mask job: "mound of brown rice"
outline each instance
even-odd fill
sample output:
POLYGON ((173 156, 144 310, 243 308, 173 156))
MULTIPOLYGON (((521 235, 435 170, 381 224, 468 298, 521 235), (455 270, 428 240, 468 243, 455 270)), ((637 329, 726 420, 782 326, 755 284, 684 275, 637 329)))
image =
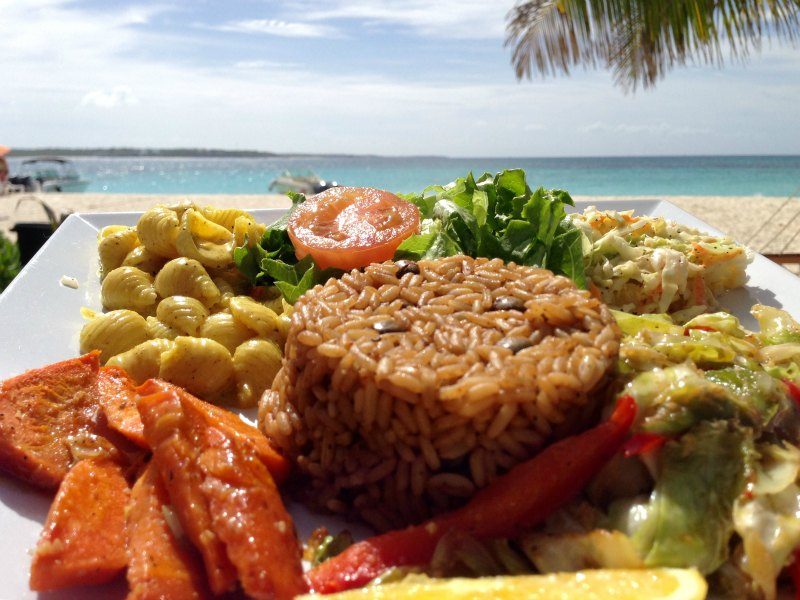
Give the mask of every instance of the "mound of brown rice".
POLYGON ((572 431, 597 407, 599 389, 617 357, 620 332, 606 307, 567 279, 541 269, 459 256, 438 260, 376 264, 316 287, 296 303, 281 370, 261 402, 259 419, 262 429, 296 459, 299 469, 310 481, 308 497, 317 505, 336 512, 356 513, 380 530, 400 526, 461 503, 498 474, 533 456, 543 444, 572 431))

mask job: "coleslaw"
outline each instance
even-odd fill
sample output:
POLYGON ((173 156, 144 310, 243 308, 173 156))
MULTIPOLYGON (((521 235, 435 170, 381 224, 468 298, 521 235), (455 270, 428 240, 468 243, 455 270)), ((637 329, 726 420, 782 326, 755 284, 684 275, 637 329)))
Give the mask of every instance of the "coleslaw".
POLYGON ((590 281, 590 288, 612 307, 637 314, 656 313, 670 313, 680 320, 685 320, 717 306, 717 296, 723 292, 743 285, 746 280, 745 268, 752 259, 752 252, 729 238, 709 235, 693 228, 668 221, 662 217, 638 216, 629 211, 600 210, 590 206, 586 211, 567 217, 583 233, 586 274, 590 281))

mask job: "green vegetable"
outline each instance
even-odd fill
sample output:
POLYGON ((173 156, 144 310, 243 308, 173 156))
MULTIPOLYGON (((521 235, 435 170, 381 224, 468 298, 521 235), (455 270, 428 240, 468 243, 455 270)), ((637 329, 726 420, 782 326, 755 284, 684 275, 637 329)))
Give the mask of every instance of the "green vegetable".
POLYGON ((686 432, 700 422, 706 420, 735 418, 738 407, 727 388, 707 380, 702 371, 688 363, 662 368, 658 368, 639 374, 626 387, 623 393, 632 395, 638 405, 640 422, 636 430, 671 436, 686 432))
POLYGON ((638 430, 672 436, 688 431, 701 421, 727 419, 761 431, 781 407, 785 397, 782 385, 765 371, 736 366, 704 372, 688 363, 662 368, 656 368, 637 375, 626 387, 623 393, 630 394, 636 401, 640 411, 638 430))
POLYGON ((706 378, 710 381, 726 388, 731 394, 733 401, 737 404, 742 415, 749 415, 751 425, 760 428, 767 424, 779 409, 786 395, 780 383, 765 371, 745 368, 737 366, 706 372, 706 378))
MULTIPOLYGON (((476 181, 471 173, 446 186, 431 186, 421 193, 402 196, 418 206, 422 217, 420 232, 402 241, 395 254, 394 259, 432 259, 461 254, 477 257, 499 258, 524 265, 546 267, 555 273, 570 277, 581 289, 586 287, 582 233, 567 220, 565 206, 575 204, 567 192, 542 188, 532 191, 527 184, 524 171, 515 169, 493 175, 486 173, 476 181)), ((287 229, 290 216, 294 209, 305 201, 305 195, 289 193, 293 206, 285 216, 268 228, 257 244, 250 240, 234 250, 234 259, 238 269, 256 286, 276 285, 288 302, 293 303, 310 288, 342 273, 336 270, 320 270, 309 257, 298 262, 287 229)))
POLYGON ((612 309, 611 311, 622 331, 625 336, 634 336, 643 331, 651 331, 663 333, 671 333, 679 335, 683 335, 684 328, 674 324, 669 315, 665 314, 652 314, 636 315, 612 309))
POLYGON ((755 305, 751 311, 758 322, 761 330, 758 336, 765 345, 770 345, 790 343, 800 343, 800 325, 791 316, 788 312, 773 307, 762 305, 755 305))
POLYGON ((685 324, 686 329, 698 328, 710 328, 720 332, 737 338, 741 338, 745 337, 745 331, 741 326, 739 320, 733 315, 723 312, 702 314, 693 318, 685 324))
POLYGON ((344 530, 335 535, 329 534, 322 538, 313 550, 313 557, 310 563, 315 566, 341 553, 354 543, 354 538, 348 530, 344 530))
POLYGON ((1 232, 0 234, 0 291, 4 290, 19 272, 20 268, 20 257, 19 250, 16 244, 7 239, 1 232))
POLYGON ((303 194, 288 192, 288 196, 292 201, 292 207, 283 217, 268 227, 258 243, 252 244, 246 241, 244 245, 234 250, 234 260, 237 267, 255 286, 275 285, 289 303, 293 304, 306 292, 319 283, 323 283, 331 277, 337 276, 341 273, 334 269, 321 270, 315 264, 309 255, 299 262, 287 230, 289 219, 293 211, 307 199, 303 194))
POLYGON ((705 574, 713 572, 727 559, 729 542, 733 531, 732 511, 734 503, 743 490, 752 444, 751 434, 746 430, 733 427, 723 421, 702 423, 676 441, 668 442, 660 452, 656 484, 647 504, 632 505, 623 515, 621 529, 630 533, 647 566, 694 567, 705 574))
POLYGON ((423 220, 420 234, 412 236, 400 244, 395 257, 416 260, 464 254, 474 257, 498 258, 523 265, 544 267, 573 279, 579 287, 585 288, 587 284, 584 267, 582 234, 566 218, 565 206, 575 204, 566 191, 540 188, 533 192, 527 184, 524 171, 516 169, 504 171, 493 176, 487 172, 476 180, 471 173, 447 186, 431 186, 418 195, 403 196, 419 207, 423 220))
POLYGON ((707 367, 733 364, 738 355, 737 351, 730 342, 733 338, 716 332, 708 332, 697 330, 689 330, 689 335, 666 335, 652 342, 652 348, 663 354, 672 362, 678 363, 689 359, 699 366, 707 367))

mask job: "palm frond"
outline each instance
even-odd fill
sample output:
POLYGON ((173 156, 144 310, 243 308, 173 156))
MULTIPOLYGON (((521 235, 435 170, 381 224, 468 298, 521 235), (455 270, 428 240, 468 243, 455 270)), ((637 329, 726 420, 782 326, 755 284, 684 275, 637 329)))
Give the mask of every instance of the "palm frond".
POLYGON ((751 52, 760 50, 764 39, 768 38, 795 45, 800 38, 800 0, 527 0, 516 5, 508 14, 506 46, 513 46, 512 61, 518 78, 531 78, 535 72, 544 75, 568 74, 577 66, 592 68, 600 66, 612 69, 617 83, 628 89, 651 86, 674 67, 692 62, 722 66, 726 60, 744 62, 751 52))

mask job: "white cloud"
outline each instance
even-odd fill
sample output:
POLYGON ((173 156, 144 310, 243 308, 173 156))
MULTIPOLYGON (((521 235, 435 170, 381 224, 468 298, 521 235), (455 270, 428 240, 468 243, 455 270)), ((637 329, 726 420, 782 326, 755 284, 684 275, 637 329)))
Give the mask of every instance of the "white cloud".
MULTIPOLYGON (((30 2, 5 2, 0 20, 0 71, 3 75, 3 143, 17 146, 74 145, 186 146, 264 149, 277 151, 478 156, 507 156, 716 153, 797 153, 800 149, 800 122, 795 117, 800 88, 797 62, 782 70, 770 70, 770 55, 753 59, 749 68, 675 70, 652 92, 627 97, 612 86, 610 73, 577 73, 574 77, 515 83, 506 53, 495 39, 473 44, 483 52, 495 47, 495 66, 478 72, 468 65, 444 79, 432 78, 423 53, 409 53, 408 68, 395 75, 389 68, 377 73, 340 57, 318 69, 305 53, 268 55, 264 41, 254 36, 216 36, 202 30, 179 31, 147 26, 156 13, 114 8, 81 9, 71 0, 34 0, 30 2), (94 108, 97 104, 121 102, 126 112, 94 108), (124 105, 126 93, 114 91, 124 83, 138 102, 124 105), (546 124, 547 136, 520 135, 546 124)), ((334 8, 363 4, 332 0, 334 8)), ((288 22, 300 21, 292 13, 280 14, 288 22)), ((349 23, 335 22, 342 30, 353 31, 349 23)), ((452 18, 463 27, 466 22, 456 13, 452 18)), ((434 22, 445 17, 434 7, 434 22)), ((485 11, 472 0, 464 5, 485 11)), ((400 2, 385 2, 376 6, 399 6, 400 2)), ((376 43, 375 54, 378 59, 383 48, 376 43)))
POLYGON ((119 85, 110 90, 94 90, 89 92, 81 99, 81 106, 93 106, 99 108, 108 109, 136 104, 140 101, 134 94, 129 86, 119 85))
POLYGON ((526 124, 523 128, 524 131, 542 131, 546 129, 546 126, 540 123, 528 123, 530 124, 526 124))
POLYGON ((687 136, 710 133, 709 127, 697 127, 682 125, 672 125, 662 121, 657 123, 645 124, 634 124, 620 123, 612 125, 604 122, 597 121, 591 124, 578 127, 578 131, 582 133, 605 133, 631 135, 647 134, 656 136, 660 135, 675 136, 687 136))
POLYGON ((318 2, 303 2, 297 14, 302 14, 304 19, 314 21, 324 21, 348 19, 358 20, 371 24, 384 24, 405 27, 419 34, 447 38, 504 38, 505 17, 514 4, 513 0, 440 0, 433 2, 429 0, 334 0, 324 4, 324 8, 320 8, 318 2))
POLYGON ((291 22, 274 19, 252 19, 228 22, 215 28, 221 31, 239 33, 272 35, 281 37, 300 38, 311 38, 336 37, 340 34, 332 27, 313 23, 297 22, 291 22))
POLYGON ((257 59, 252 60, 243 60, 234 62, 232 66, 236 69, 245 70, 257 70, 274 69, 278 70, 285 69, 296 69, 300 66, 296 63, 286 63, 257 59))

